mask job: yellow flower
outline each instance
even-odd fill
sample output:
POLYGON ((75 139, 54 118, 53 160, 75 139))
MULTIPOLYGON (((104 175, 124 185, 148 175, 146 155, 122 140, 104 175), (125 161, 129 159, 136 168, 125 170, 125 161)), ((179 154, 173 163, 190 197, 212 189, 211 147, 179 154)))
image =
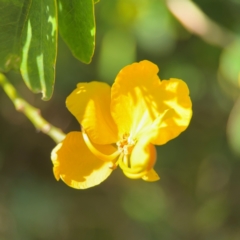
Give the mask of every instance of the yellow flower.
POLYGON ((118 165, 127 177, 134 179, 141 178, 146 181, 155 181, 160 178, 153 168, 156 161, 156 150, 154 145, 161 145, 178 136, 181 132, 185 130, 189 124, 192 114, 192 106, 187 85, 181 80, 173 78, 169 80, 160 80, 157 75, 158 71, 158 67, 154 64, 146 60, 124 67, 118 74, 112 87, 102 82, 79 83, 76 88, 66 100, 67 109, 76 117, 81 126, 81 132, 70 132, 62 142, 56 146, 52 152, 53 171, 57 180, 61 179, 68 185, 77 189, 85 189, 99 184, 106 179, 118 165))

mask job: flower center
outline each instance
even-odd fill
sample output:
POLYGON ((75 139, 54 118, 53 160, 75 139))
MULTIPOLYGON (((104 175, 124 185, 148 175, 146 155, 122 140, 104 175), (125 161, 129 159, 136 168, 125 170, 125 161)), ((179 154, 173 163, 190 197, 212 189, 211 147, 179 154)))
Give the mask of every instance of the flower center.
POLYGON ((130 155, 133 149, 136 142, 137 141, 133 139, 128 135, 130 134, 124 134, 121 140, 119 140, 116 144, 118 148, 118 150, 119 152, 124 154, 125 155, 130 155))
POLYGON ((124 174, 131 178, 136 179, 143 177, 148 171, 145 165, 141 166, 139 164, 139 166, 131 162, 131 155, 134 148, 136 144, 137 140, 132 138, 131 138, 129 134, 124 134, 121 140, 119 140, 116 144, 118 148, 118 153, 119 151, 120 155, 115 165, 119 164, 120 168, 123 170, 124 174))

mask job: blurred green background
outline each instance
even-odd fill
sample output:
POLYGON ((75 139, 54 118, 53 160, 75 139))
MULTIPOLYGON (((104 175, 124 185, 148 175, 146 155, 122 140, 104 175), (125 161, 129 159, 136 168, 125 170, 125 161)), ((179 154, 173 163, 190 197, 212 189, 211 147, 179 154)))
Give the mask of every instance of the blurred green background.
MULTIPOLYGON (((230 31, 235 34, 233 39, 225 45, 207 43, 202 37, 189 33, 172 14, 163 0, 101 0, 95 7, 97 28, 96 48, 92 63, 88 65, 82 64, 73 57, 63 41, 59 37, 59 48, 57 64, 56 83, 54 94, 50 102, 43 102, 40 95, 33 95, 24 84, 18 72, 11 72, 7 75, 19 91, 30 103, 39 108, 46 119, 66 132, 79 129, 78 123, 65 107, 65 99, 80 81, 100 80, 112 84, 117 73, 122 67, 135 61, 147 59, 157 64, 160 69, 159 75, 162 80, 174 77, 183 79, 189 85, 193 106, 193 117, 188 129, 177 138, 158 148, 158 160, 155 168, 161 177, 160 181, 153 183, 127 179, 118 168, 102 185, 86 190, 75 190, 54 179, 50 157, 50 153, 55 144, 49 137, 37 132, 25 116, 15 111, 13 105, 2 90, 0 90, 0 240, 90 240, 95 239, 112 240, 193 240, 240 240, 240 100, 239 96, 240 78, 240 44, 237 36, 240 32, 240 0, 198 0, 194 1, 202 10, 226 32, 221 38, 226 38, 230 31)), ((182 14, 189 17, 188 21, 194 23, 194 16, 187 11, 182 14)), ((215 32, 211 31, 212 36, 217 36, 215 32)), ((218 38, 219 43, 225 40, 218 38)))

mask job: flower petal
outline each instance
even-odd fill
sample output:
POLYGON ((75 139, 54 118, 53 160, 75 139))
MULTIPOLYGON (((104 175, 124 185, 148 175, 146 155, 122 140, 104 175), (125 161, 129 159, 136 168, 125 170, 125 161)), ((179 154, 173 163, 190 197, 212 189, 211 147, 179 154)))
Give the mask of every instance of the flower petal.
POLYGON ((154 165, 156 161, 157 157, 156 149, 154 145, 148 142, 148 137, 144 137, 146 138, 141 138, 137 143, 133 149, 132 153, 130 157, 130 164, 132 169, 141 169, 141 171, 150 170, 154 165))
MULTIPOLYGON (((98 159, 92 154, 85 144, 81 132, 70 132, 63 141, 63 142, 59 144, 53 149, 51 157, 54 166, 53 169, 55 177, 58 181, 60 178, 69 186, 78 189, 84 189, 92 187, 101 183, 110 175, 112 171, 109 167, 109 162, 105 162, 98 159)), ((112 151, 112 147, 110 144, 108 149, 107 146, 98 146, 101 148, 102 147, 105 153, 108 153, 112 151)))
POLYGON ((148 138, 142 138, 134 147, 132 152, 130 156, 129 163, 126 158, 126 157, 122 159, 123 160, 118 163, 127 177, 137 179, 137 178, 141 178, 147 174, 153 167, 156 161, 156 151, 155 146, 148 142, 148 138))
POLYGON ((145 60, 141 62, 130 65, 122 69, 119 73, 112 87, 111 104, 111 109, 112 115, 118 127, 120 137, 124 134, 129 134, 133 138, 139 139, 143 136, 152 136, 152 143, 160 145, 178 136, 181 132, 185 130, 189 124, 192 114, 192 106, 187 85, 181 79, 173 79, 161 81, 157 76, 158 68, 155 64, 145 60))
POLYGON ((98 82, 91 82, 89 83, 79 83, 76 88, 68 97, 66 101, 67 107, 71 113, 75 116, 90 138, 94 143, 99 144, 109 144, 113 143, 117 141, 117 131, 116 126, 114 122, 110 113, 110 86, 104 83, 98 82))
POLYGON ((155 92, 155 88, 158 87, 160 82, 158 76, 157 77, 158 67, 154 64, 146 60, 141 62, 132 64, 125 67, 118 74, 112 87, 111 100, 111 109, 112 115, 118 127, 120 138, 124 134, 129 134, 134 137, 137 137, 138 133, 145 130, 151 125, 155 118, 156 113, 155 92))
POLYGON ((142 177, 143 180, 146 181, 151 182, 155 181, 160 180, 160 178, 158 174, 156 173, 154 169, 151 169, 147 174, 142 177))
POLYGON ((164 144, 170 140, 176 137, 187 128, 191 119, 192 115, 192 105, 191 100, 189 96, 189 91, 186 83, 179 79, 173 79, 167 80, 162 81, 158 90, 159 97, 158 106, 158 113, 165 112, 156 119, 151 128, 151 131, 147 134, 152 134, 153 138, 151 142, 158 145, 164 144))

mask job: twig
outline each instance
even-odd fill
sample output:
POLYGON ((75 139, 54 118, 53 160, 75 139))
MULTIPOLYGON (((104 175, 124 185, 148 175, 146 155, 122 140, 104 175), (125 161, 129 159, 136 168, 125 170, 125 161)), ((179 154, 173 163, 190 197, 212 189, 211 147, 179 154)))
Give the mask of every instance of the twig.
POLYGON ((19 95, 14 87, 2 73, 0 73, 0 84, 7 95, 13 103, 17 111, 21 112, 26 115, 26 116, 38 130, 42 131, 45 134, 49 136, 57 143, 61 142, 65 137, 65 135, 62 131, 61 129, 55 127, 48 122, 41 116, 40 111, 40 110, 34 107, 27 102, 19 95))

